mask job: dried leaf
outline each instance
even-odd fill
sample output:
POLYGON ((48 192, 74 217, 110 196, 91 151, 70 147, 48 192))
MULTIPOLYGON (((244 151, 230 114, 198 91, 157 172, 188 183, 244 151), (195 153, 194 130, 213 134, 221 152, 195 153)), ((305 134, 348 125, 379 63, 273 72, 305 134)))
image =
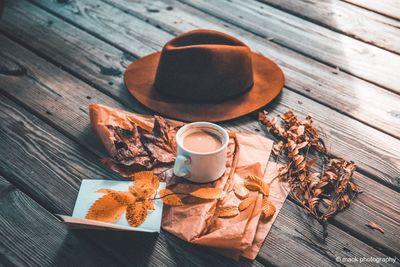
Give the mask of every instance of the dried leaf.
POLYGON ((142 202, 136 202, 136 203, 129 205, 126 210, 126 217, 127 221, 132 227, 136 227, 142 224, 145 220, 147 216, 147 210, 145 204, 142 202))
POLYGON ((252 204, 255 202, 255 198, 247 198, 243 200, 242 200, 239 205, 239 211, 242 211, 246 209, 252 204))
POLYGON ((159 191, 159 195, 164 204, 171 206, 179 206, 183 205, 183 203, 181 199, 172 191, 169 189, 162 189, 159 191))
POLYGON ((154 205, 154 201, 151 199, 147 199, 143 201, 143 203, 146 209, 149 210, 153 210, 155 209, 154 205))
POLYGON ((300 136, 304 134, 304 131, 305 129, 303 125, 300 125, 297 129, 297 135, 300 136))
POLYGON ((99 189, 95 192, 106 194, 111 192, 115 192, 116 190, 104 188, 100 189, 99 189))
POLYGON ((225 218, 232 217, 238 215, 239 213, 238 207, 234 206, 230 206, 226 207, 222 207, 217 210, 218 217, 225 218))
POLYGON ((224 197, 225 193, 224 192, 221 188, 200 188, 190 193, 190 195, 199 198, 209 200, 219 199, 224 197))
POLYGON ((129 192, 117 191, 113 191, 115 192, 110 192, 108 193, 114 200, 123 205, 128 205, 135 202, 136 201, 136 197, 135 197, 129 192))
POLYGON ((262 193, 263 195, 268 196, 269 194, 270 185, 261 178, 257 176, 253 175, 252 175, 245 177, 245 187, 250 190, 253 191, 258 191, 262 193))
POLYGON ((261 189, 261 193, 265 196, 269 196, 270 188, 270 184, 263 181, 261 189))
POLYGON ((96 200, 90 208, 85 218, 87 219, 100 221, 105 222, 114 222, 118 221, 122 214, 126 210, 126 206, 121 204, 114 199, 111 195, 107 194, 96 200))
POLYGON ((330 205, 328 206, 332 205, 333 202, 331 200, 324 198, 323 201, 324 202, 328 205, 330 205))
POLYGON ((176 133, 180 126, 181 125, 174 125, 163 118, 159 116, 155 116, 154 126, 153 129, 152 134, 148 134, 142 133, 142 143, 151 154, 158 162, 165 163, 170 163, 174 162, 175 158, 176 150, 176 144, 175 137, 176 133))
POLYGON ((153 179, 155 175, 154 174, 152 171, 140 171, 142 172, 137 172, 133 175, 132 176, 132 181, 133 179, 136 183, 145 182, 143 183, 151 182, 153 179))
POLYGON ((261 190, 261 186, 259 184, 252 182, 249 181, 245 181, 244 186, 248 189, 252 191, 259 191, 261 190))
POLYGON ((249 195, 249 190, 241 183, 236 183, 234 186, 234 192, 236 196, 240 199, 244 199, 248 197, 249 195))
POLYGON ((130 193, 138 199, 141 200, 148 198, 154 195, 159 186, 159 180, 157 176, 151 171, 141 171, 143 172, 138 172, 133 175, 132 178, 135 182, 134 185, 130 186, 129 191, 130 193))
POLYGON ((272 150, 275 155, 279 155, 283 147, 283 143, 284 142, 280 141, 278 143, 273 146, 272 150))
POLYGON ((369 228, 377 230, 383 234, 384 233, 384 229, 380 227, 380 226, 375 223, 371 221, 369 221, 368 224, 365 225, 369 227, 369 228))
POLYGON ((299 149, 301 149, 307 146, 308 144, 308 142, 307 141, 297 144, 296 148, 299 149))
POLYGON ((262 202, 262 209, 263 215, 265 219, 270 219, 274 215, 276 211, 276 207, 273 205, 269 199, 270 198, 264 198, 262 202))

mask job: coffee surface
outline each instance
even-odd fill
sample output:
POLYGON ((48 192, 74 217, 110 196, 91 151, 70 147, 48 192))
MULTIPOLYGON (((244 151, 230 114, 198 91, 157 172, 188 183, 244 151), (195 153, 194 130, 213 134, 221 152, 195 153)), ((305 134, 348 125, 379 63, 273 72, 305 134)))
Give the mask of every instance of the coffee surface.
POLYGON ((191 133, 184 138, 183 142, 183 146, 187 149, 191 151, 203 153, 212 152, 222 147, 222 142, 218 136, 209 132, 200 130, 195 132, 191 133))

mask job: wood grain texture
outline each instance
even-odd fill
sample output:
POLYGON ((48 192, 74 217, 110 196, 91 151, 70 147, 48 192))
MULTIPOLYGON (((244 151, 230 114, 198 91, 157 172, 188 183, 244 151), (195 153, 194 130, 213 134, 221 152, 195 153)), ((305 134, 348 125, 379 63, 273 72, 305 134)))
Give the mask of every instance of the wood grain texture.
POLYGON ((64 225, 49 212, 29 197, 7 181, 4 177, 0 176, 0 252, 2 255, 0 262, 4 262, 4 266, 58 266, 62 265, 75 266, 79 265, 86 266, 112 265, 119 261, 110 254, 103 254, 99 253, 98 248, 74 232, 68 231, 64 225))
POLYGON ((390 255, 400 257, 400 193, 391 190, 386 187, 375 182, 360 174, 356 173, 353 177, 359 188, 363 191, 345 212, 339 213, 334 219, 333 223, 346 231, 363 240, 367 239, 371 241, 373 246, 379 248, 384 248, 390 255), (375 230, 369 228, 365 225, 370 221, 375 222, 386 231, 382 234, 375 230))
MULTIPOLYGON (((136 58, 135 56, 106 43, 78 28, 56 17, 26 1, 12 1, 7 4, 5 13, 2 19, 3 23, 0 24, 0 29, 12 37, 20 39, 29 45, 30 48, 56 65, 105 93, 112 96, 115 96, 121 99, 125 98, 134 101, 127 90, 119 89, 124 86, 122 80, 124 70, 130 62, 136 58)), ((135 45, 140 55, 156 51, 151 46, 152 42, 148 42, 142 38, 139 40, 126 29, 127 37, 124 42, 135 45), (141 41, 147 43, 146 47, 141 41)), ((117 40, 116 36, 118 25, 110 25, 111 29, 104 27, 101 24, 96 26, 102 31, 109 32, 108 36, 114 40, 117 40)), ((95 17, 97 21, 101 21, 103 17, 97 18, 94 12, 87 11, 85 14, 95 17)), ((143 113, 147 111, 138 104, 136 104, 136 110, 143 113)), ((150 31, 151 25, 143 23, 139 25, 147 25, 142 31, 150 31)), ((106 8, 101 8, 105 12, 111 12, 106 8)), ((130 27, 137 30, 139 27, 130 27)), ((88 99, 93 96, 87 96, 88 99)))
MULTIPOLYGON (((6 92, 25 105, 31 106, 35 108, 35 112, 42 117, 48 119, 51 124, 56 126, 61 131, 69 135, 73 135, 75 140, 81 144, 81 149, 85 149, 92 150, 92 149, 85 139, 75 126, 75 121, 67 121, 65 118, 61 124, 58 117, 65 117, 65 112, 74 112, 71 108, 76 107, 76 103, 69 98, 64 98, 62 103, 71 109, 57 112, 59 103, 53 100, 53 107, 56 112, 50 116, 38 109, 38 103, 30 102, 34 98, 38 101, 37 96, 44 94, 50 95, 48 88, 43 88, 43 84, 30 84, 29 90, 35 94, 27 95, 27 90, 17 89, 17 94, 12 94, 11 90, 6 92)), ((6 52, 12 60, 17 60, 15 64, 8 64, 23 66, 27 71, 27 73, 32 73, 32 67, 36 76, 48 76, 46 70, 50 71, 51 65, 23 49, 14 43, 2 37, 2 44, 9 44, 13 49, 7 49, 6 52), (12 57, 13 53, 24 58, 23 62, 16 59, 18 57, 12 57), (38 65, 32 65, 35 61, 38 65)), ((57 69, 52 69, 52 77, 62 77, 66 84, 73 84, 78 94, 82 96, 75 96, 75 99, 83 99, 90 87, 88 87, 78 80, 74 80, 67 74, 57 69)), ((368 246, 361 242, 356 240, 352 237, 339 229, 334 228, 335 232, 339 232, 341 242, 343 246, 350 243, 355 247, 360 247, 355 251, 360 251, 369 250, 368 246)), ((14 78, 5 78, 0 81, 0 88, 6 88, 10 87, 16 88, 20 88, 24 85, 29 84, 26 77, 21 76, 14 78)), ((320 257, 309 259, 310 255, 306 255, 299 260, 306 264, 310 260, 316 264, 320 261, 320 257)), ((290 247, 297 248, 297 241, 294 239, 289 239, 285 241, 290 247)), ((62 97, 70 92, 62 87, 58 87, 58 92, 62 97)), ((291 215, 294 219, 302 214, 304 211, 296 211, 291 215)), ((288 222, 284 221, 276 221, 275 224, 279 227, 280 224, 288 224, 288 222)), ((81 115, 81 121, 85 120, 88 125, 87 115, 81 115)), ((114 101, 104 96, 100 97, 109 103, 114 101)), ((313 232, 302 232, 302 235, 313 236, 313 232)), ((280 232, 278 227, 276 236, 284 236, 284 232, 280 232)), ((302 249, 300 246, 296 253, 302 256, 302 249)), ((347 255, 346 252, 337 251, 336 254, 341 255, 347 255)), ((52 86, 51 82, 47 81, 44 85, 52 86)), ((109 234, 101 240, 108 240, 110 236, 109 234)), ((375 255, 376 251, 372 250, 369 255, 375 255)), ((267 249, 273 253, 279 253, 269 248, 267 249)), ((237 128, 233 124, 230 129, 237 128)), ((8 45, 4 45, 2 48, 6 49, 8 45)), ((119 106, 115 103, 110 106, 119 106)), ((263 261, 270 262, 268 258, 263 261)), ((113 241, 106 241, 107 244, 113 241)), ((39 79, 43 81, 44 77, 39 79)), ((38 176, 34 179, 40 179, 38 176)), ((124 238, 122 235, 118 238, 124 238)), ((310 229, 305 231, 311 231, 310 229)), ((320 239, 318 242, 322 242, 320 239)))
MULTIPOLYGON (((287 86, 292 90, 308 97, 396 137, 400 137, 400 96, 386 91, 374 85, 315 61, 235 27, 189 7, 175 2, 169 3, 165 1, 137 2, 127 2, 118 0, 109 2, 144 20, 155 25, 154 29, 162 38, 154 39, 152 45, 158 42, 160 50, 168 38, 163 37, 167 34, 171 39, 173 35, 157 28, 161 27, 174 34, 200 27, 214 29, 227 32, 242 39, 256 51, 270 57, 278 63, 285 72, 287 86), (151 12, 147 10, 158 10, 158 12, 151 12), (172 6, 172 10, 167 9, 172 6)), ((50 28, 39 22, 47 20, 56 21, 52 16, 39 11, 30 5, 20 4, 10 5, 10 14, 14 9, 21 10, 16 13, 27 13, 26 21, 14 18, 15 16, 5 16, 5 20, 9 19, 10 23, 2 25, 8 34, 13 34, 18 27, 18 32, 25 32, 18 38, 29 45, 31 37, 38 34, 43 37, 34 42, 31 47, 42 53, 49 55, 57 54, 49 58, 58 58, 60 48, 58 36, 63 40, 63 35, 56 29, 50 28), (38 23, 35 29, 46 28, 47 32, 27 30, 26 23, 38 23), (40 14, 43 19, 36 20, 36 14, 40 14), (51 45, 46 44, 49 37, 51 45), (34 15, 30 15, 32 11, 34 15)), ((112 9, 106 4, 95 1, 70 1, 68 5, 59 5, 38 1, 37 3, 68 20, 71 16, 85 30, 95 35, 102 34, 102 38, 111 43, 116 39, 115 35, 102 30, 101 25, 98 21, 107 15, 104 11, 110 12, 111 9, 114 17, 114 23, 108 27, 116 26, 120 20, 123 27, 135 27, 140 28, 141 24, 135 25, 122 23, 130 20, 130 15, 116 9, 112 9), (96 11, 97 16, 87 16, 85 12, 73 12, 73 10, 92 10, 96 11)), ((56 63, 71 71, 78 70, 77 76, 87 75, 87 73, 80 73, 80 68, 69 67, 85 63, 86 59, 78 57, 71 62, 63 60, 56 63)), ((146 55, 139 49, 135 49, 129 41, 130 36, 124 36, 118 38, 126 41, 123 49, 139 57, 146 55)), ((111 91, 125 99, 126 90, 121 90, 119 82, 115 81, 110 86, 106 86, 102 92, 111 91)), ((118 64, 107 63, 106 68, 112 68, 123 74, 124 69, 118 64)), ((69 32, 70 26, 57 20, 57 25, 69 32)), ((70 43, 75 53, 79 53, 80 45, 70 43)), ((83 34, 80 40, 91 39, 83 34)), ((103 57, 101 51, 93 57, 103 57)), ((89 79, 95 81, 96 77, 89 76, 89 79)), ((101 83, 95 88, 103 87, 101 83)), ((108 54, 115 53, 110 49, 108 54)), ((88 62, 90 69, 93 64, 88 62)), ((89 67, 82 67, 83 71, 89 67)), ((98 47, 104 47, 100 43, 98 47)), ((69 40, 65 45, 69 45, 69 40)), ((101 73, 97 76, 102 77, 101 73)))
POLYGON ((55 130, 48 126, 42 126, 41 122, 32 116, 22 113, 6 98, 2 96, 1 115, 1 147, 2 155, 8 155, 0 158, 1 169, 1 173, 13 182, 18 188, 27 193, 28 189, 37 188, 31 192, 31 196, 50 211, 54 213, 61 212, 64 214, 71 214, 79 186, 82 179, 122 179, 101 165, 98 159, 85 152, 80 151, 80 145, 69 140, 64 136, 60 134, 55 134, 55 130), (33 174, 43 179, 30 179, 33 174), (32 160, 28 162, 27 158, 32 160))
POLYGON ((182 0, 182 1, 224 20, 265 38, 273 38, 273 42, 277 43, 329 65, 337 67, 344 71, 366 80, 383 86, 395 92, 400 93, 400 78, 397 74, 397 70, 400 69, 400 56, 333 31, 277 9, 253 0, 246 1, 234 0, 224 1, 194 0, 182 0))
MULTIPOLYGON (((309 112, 314 114, 316 122, 323 128, 330 148, 335 155, 349 155, 356 160, 359 167, 367 172, 380 178, 386 176, 382 181, 396 189, 400 188, 400 162, 399 154, 400 146, 399 140, 390 137, 390 141, 386 140, 381 133, 370 128, 337 112, 288 90, 284 90, 282 94, 268 109, 272 114, 284 113, 287 109, 292 109, 299 113, 304 115, 309 112), (385 171, 391 169, 390 174, 377 174, 384 169, 372 169, 381 161, 380 156, 376 157, 368 152, 370 149, 364 146, 371 145, 375 149, 382 146, 380 145, 376 146, 376 142, 385 142, 387 149, 392 150, 391 155, 388 159, 380 162, 385 165, 385 171), (363 158, 369 159, 367 164, 363 164, 363 158), (370 155, 367 156, 361 156, 366 153, 370 155), (392 162, 388 164, 387 160, 392 162), (371 157, 375 157, 372 161, 371 157)), ((219 30, 224 30, 225 26, 201 12, 198 12, 192 8, 175 2, 172 3, 163 1, 141 2, 129 2, 130 4, 124 6, 125 0, 114 0, 114 4, 125 11, 138 16, 171 32, 176 34, 196 28, 211 28, 219 30), (171 14, 167 7, 172 7, 174 12, 171 14), (146 10, 158 10, 158 12, 149 12, 146 10)), ((262 42, 258 42, 256 37, 247 34, 242 31, 237 31, 230 25, 225 31, 239 37, 251 45, 254 45, 257 51, 263 51, 264 45, 262 42)), ((246 118, 233 121, 232 124, 239 126, 243 129, 250 127, 257 128, 259 124, 246 118)), ((341 93, 337 92, 330 96, 332 102, 340 103, 339 98, 346 90, 344 87, 341 93)), ((327 81, 331 87, 336 80, 331 76, 327 81)), ((364 103, 360 108, 366 110, 371 106, 364 103)), ((393 108, 398 109, 398 99, 393 104, 393 108)), ((381 156, 388 157, 387 153, 382 151, 381 156)), ((285 70, 286 75, 290 76, 290 70, 285 70)), ((380 95, 381 90, 376 92, 376 96, 380 95)), ((286 66, 284 60, 279 64, 286 66)), ((375 101, 377 105, 381 105, 379 101, 375 101)), ((349 103, 355 100, 349 98, 349 103)), ((296 83, 302 83, 299 79, 296 83)), ((309 78, 304 77, 306 82, 309 78)), ((286 58, 290 61, 290 57, 286 58)))
POLYGON ((391 17, 395 19, 400 20, 400 2, 396 0, 387 0, 383 1, 377 0, 343 0, 345 1, 374 12, 376 12, 386 16, 391 17))
MULTIPOLYGON (((300 206, 288 201, 284 204, 289 208, 282 209, 278 216, 277 220, 287 221, 285 224, 280 224, 274 223, 270 234, 264 242, 264 246, 266 249, 261 251, 259 255, 261 258, 265 258, 278 263, 279 266, 335 266, 340 264, 336 262, 337 255, 344 253, 348 255, 343 257, 352 257, 353 254, 365 255, 376 252, 370 252, 370 247, 347 245, 343 246, 343 236, 339 234, 340 230, 330 224, 328 228, 329 234, 325 241, 322 237, 322 230, 319 224, 305 215, 300 206), (305 257, 312 259, 317 252, 320 262, 303 261, 299 259, 300 255, 292 249, 293 247, 287 243, 286 239, 295 240, 298 247, 301 247, 305 257), (280 235, 269 238, 275 233, 277 228, 286 234, 280 235), (299 214, 294 218, 292 213, 299 214), (279 252, 273 254, 272 249, 279 252), (279 255, 285 255, 284 257, 279 255)), ((362 242, 353 237, 355 243, 362 242)), ((381 256, 372 256, 375 257, 383 257, 381 256)))
POLYGON ((396 20, 371 12, 348 3, 337 0, 322 1, 314 0, 302 0, 298 1, 282 0, 278 1, 270 0, 259 0, 259 1, 288 12, 296 16, 301 17, 323 26, 357 39, 371 44, 395 53, 400 54, 400 22, 396 20))

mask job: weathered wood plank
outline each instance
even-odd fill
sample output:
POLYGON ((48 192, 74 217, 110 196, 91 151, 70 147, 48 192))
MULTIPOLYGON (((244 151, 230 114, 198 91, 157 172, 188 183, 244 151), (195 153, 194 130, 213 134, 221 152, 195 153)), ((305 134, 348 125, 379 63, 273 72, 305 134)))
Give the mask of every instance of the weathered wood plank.
POLYGON ((374 247, 383 248, 393 256, 396 255, 399 259, 400 255, 400 193, 391 190, 386 187, 375 182, 360 174, 354 174, 354 180, 359 186, 362 191, 363 191, 346 211, 338 214, 334 219, 333 223, 346 231, 363 240, 371 240, 374 247), (375 222, 385 230, 384 235, 367 227, 366 224, 370 221, 375 222))
MULTIPOLYGON (((308 262, 304 265, 311 266, 330 266, 330 264, 338 264, 336 260, 341 251, 347 251, 349 255, 356 254, 365 255, 369 254, 369 248, 357 246, 356 248, 349 244, 344 246, 341 239, 342 237, 339 233, 339 229, 329 224, 329 236, 324 240, 322 237, 323 234, 319 224, 309 218, 302 210, 302 208, 291 202, 286 202, 285 205, 291 208, 282 209, 277 220, 284 220, 288 223, 282 224, 274 224, 271 231, 272 234, 277 228, 285 234, 282 236, 278 236, 273 241, 268 236, 263 246, 267 249, 261 251, 259 256, 268 259, 273 259, 278 262, 278 266, 293 266, 305 264, 299 261, 299 256, 296 251, 293 251, 291 246, 286 243, 287 238, 296 240, 297 246, 301 247, 306 258, 311 257, 317 253, 322 261, 320 263, 316 262, 308 262), (300 215, 294 218, 292 214, 293 209, 300 215), (275 254, 271 250, 271 248, 280 252, 275 254), (331 259, 332 263, 327 264, 327 259, 331 259), (318 250, 315 253, 314 249, 318 250)), ((362 242, 356 239, 356 242, 362 242)), ((381 256, 372 256, 375 257, 383 257, 381 256)))
POLYGON ((297 1, 283 0, 278 1, 270 0, 257 0, 259 1, 306 19, 344 34, 398 54, 400 54, 400 33, 399 35, 400 22, 390 18, 371 12, 348 3, 337 0, 328 1, 306 0, 297 1))
POLYGON ((377 0, 342 0, 351 3, 364 8, 381 14, 390 17, 400 20, 400 5, 399 1, 395 0, 387 0, 383 1, 377 0))
MULTIPOLYGON (((10 1, 7 5, 6 11, 3 17, 0 25, 0 29, 12 37, 21 39, 29 44, 30 48, 50 61, 107 94, 119 98, 125 98, 131 101, 136 101, 130 95, 127 90, 121 90, 123 71, 130 62, 136 58, 134 56, 104 42, 80 29, 73 26, 26 1, 10 1)), ((142 27, 132 28, 135 34, 131 34, 131 30, 125 29, 126 34, 126 38, 121 41, 134 45, 140 55, 154 52, 154 42, 147 39, 155 37, 150 34, 148 38, 136 38, 143 31, 152 32, 149 25, 139 20, 142 27)), ((106 27, 101 23, 96 27, 101 27, 101 31, 109 32, 108 36, 114 40, 118 40, 117 33, 118 24, 106 27)), ((139 104, 135 104, 137 110, 143 113, 147 110, 142 108, 139 104)), ((96 19, 96 13, 88 11, 84 14, 92 14, 96 19)), ((96 20, 108 22, 105 18, 101 17, 96 20)), ((101 9, 105 12, 110 12, 106 9, 101 9)), ((117 41, 114 45, 119 45, 117 41)), ((162 35, 158 36, 161 40, 162 35)), ((133 19, 133 23, 137 22, 133 19)), ((93 96, 86 96, 90 98, 93 96)))
MULTIPOLYGON (((281 96, 269 110, 273 113, 282 113, 288 109, 292 109, 301 114, 306 114, 310 112, 315 115, 316 120, 325 129, 327 138, 330 144, 336 144, 332 148, 333 153, 339 155, 352 155, 352 158, 356 159, 360 168, 365 169, 367 173, 382 177, 375 168, 380 160, 378 156, 371 160, 369 158, 375 156, 372 154, 368 156, 368 164, 363 164, 363 154, 369 153, 370 149, 365 147, 366 144, 371 144, 374 148, 381 147, 372 145, 378 141, 388 141, 385 145, 389 150, 395 149, 390 157, 391 164, 387 164, 387 160, 381 163, 387 165, 384 169, 393 168, 393 171, 386 180, 395 188, 399 188, 400 184, 400 170, 399 149, 395 147, 400 147, 398 140, 394 138, 390 141, 380 138, 380 133, 332 110, 292 92, 285 89, 281 96)), ((225 30, 238 36, 255 47, 259 51, 263 51, 264 46, 262 42, 254 42, 255 37, 250 37, 241 31, 236 31, 230 26, 227 28, 217 21, 211 18, 202 12, 198 12, 192 8, 175 2, 171 5, 163 1, 141 2, 130 2, 130 4, 124 6, 125 0, 114 0, 114 4, 127 12, 134 14, 151 23, 158 25, 174 33, 178 33, 199 27, 204 28, 216 28, 219 30, 225 30), (158 10, 158 12, 149 12, 145 10, 158 10), (173 12, 168 10, 172 8, 173 12)), ((234 121, 230 123, 240 126, 243 129, 248 126, 253 128, 257 126, 249 126, 253 123, 245 120, 234 121)), ((335 103, 339 103, 340 94, 337 92, 330 97, 335 103)), ((361 114, 371 106, 363 104, 362 110, 361 114)), ((398 109, 398 101, 392 105, 394 109, 398 109)), ((332 76, 326 82, 332 85, 332 76)), ((281 65, 286 66, 284 61, 278 61, 281 65)), ((384 92, 381 90, 375 93, 377 97, 380 92, 384 92)), ((277 53, 272 50, 267 52, 277 53)), ((291 73, 285 70, 287 75, 291 73)), ((286 58, 290 61, 290 56, 286 58)))
POLYGON ((265 38, 273 38, 273 42, 277 43, 332 66, 337 67, 344 71, 371 82, 378 84, 395 92, 400 93, 400 78, 397 74, 397 70, 400 69, 400 56, 341 34, 320 26, 267 5, 251 0, 245 2, 238 0, 221 1, 193 0, 182 0, 182 1, 224 20, 265 38))
POLYGON ((14 186, 7 181, 4 177, 0 176, 0 253, 3 255, 1 261, 6 262, 3 266, 54 266, 65 265, 74 266, 81 265, 88 266, 111 265, 118 263, 118 259, 115 258, 110 254, 99 253, 99 249, 82 237, 71 231, 68 231, 64 225, 45 209, 14 186))
MULTIPOLYGON (((260 38, 218 20, 210 16, 181 4, 173 2, 174 10, 170 11, 167 7, 173 7, 164 1, 140 2, 135 2, 125 5, 126 1, 111 1, 116 5, 141 18, 159 27, 163 27, 174 34, 199 27, 215 29, 228 32, 246 41, 253 49, 275 59, 283 68, 286 75, 286 85, 292 90, 315 100, 343 113, 355 118, 394 136, 400 137, 400 109, 397 103, 400 101, 400 96, 386 91, 369 83, 342 72, 337 73, 334 69, 260 38), (158 10, 158 12, 151 12, 147 10, 158 10)), ((70 1, 67 6, 41 2, 37 2, 47 8, 68 20, 72 18, 81 27, 95 35, 101 35, 110 43, 115 39, 114 32, 110 33, 106 30, 102 30, 100 20, 108 14, 112 14, 115 19, 108 27, 122 27, 128 29, 134 27, 142 27, 134 19, 132 23, 118 23, 119 19, 123 22, 129 21, 129 15, 106 4, 95 1, 88 1, 80 2, 70 1), (93 12, 76 12, 76 10, 93 10, 93 12), (96 16, 89 16, 85 13, 99 14, 96 16)), ((24 12, 26 20, 16 20, 11 16, 10 23, 3 25, 9 34, 13 34, 17 26, 19 32, 24 32, 19 38, 28 44, 32 43, 30 36, 40 35, 44 38, 35 38, 33 45, 39 52, 50 55, 56 54, 50 58, 58 58, 60 47, 58 38, 64 38, 57 29, 63 28, 67 31, 75 32, 77 30, 57 21, 52 28, 46 27, 46 21, 56 21, 50 16, 42 13, 29 5, 21 4, 16 7, 18 14, 24 12), (25 24, 37 23, 34 32, 27 30, 25 24), (51 38, 49 43, 47 38, 51 38), (52 32, 51 36, 48 31, 52 32), (29 7, 29 11, 25 10, 29 7)), ((139 57, 146 55, 135 49, 130 41, 131 35, 119 36, 118 40, 125 40, 124 49, 139 57)), ((68 67, 80 64, 86 64, 95 70, 99 69, 84 58, 78 57, 79 62, 57 61, 71 71, 80 69, 68 67)), ((119 90, 120 83, 115 82, 104 89, 118 93, 122 98, 127 90, 119 90)), ((161 37, 152 43, 159 41, 159 50, 171 35, 167 39, 164 31, 154 27, 153 31, 158 32, 161 37)), ((105 67, 117 70, 120 74, 124 72, 120 65, 109 62, 105 67)), ((81 46, 78 42, 75 46, 71 43, 72 49, 77 54, 81 46)), ((92 75, 92 73, 73 73, 77 75, 92 75)), ((92 39, 83 35, 80 40, 92 39)), ((119 55, 110 49, 108 54, 119 55)), ((96 80, 97 77, 88 76, 90 80, 96 80)), ((93 57, 102 57, 101 52, 93 57)), ((98 77, 102 76, 101 71, 98 77)), ((122 41, 118 41, 119 46, 122 41)), ((87 67, 82 67, 83 71, 87 67)), ((13 10, 14 6, 9 7, 13 10)))
MULTIPOLYGON (((59 69, 55 69, 50 65, 36 56, 22 48, 18 45, 4 38, 0 37, 2 48, 13 60, 17 60, 18 66, 23 66, 32 78, 32 69, 34 69, 35 77, 43 83, 41 84, 29 82, 31 78, 25 75, 14 77, 5 77, 0 80, 0 88, 13 87, 17 93, 13 95, 11 91, 6 92, 25 105, 30 104, 25 101, 31 98, 38 98, 31 95, 26 95, 28 91, 33 92, 35 96, 43 94, 51 95, 47 86, 53 86, 57 87, 57 92, 64 97, 60 100, 51 100, 54 109, 60 110, 59 104, 64 105, 69 108, 54 113, 50 116, 38 108, 39 104, 32 105, 34 109, 34 112, 45 118, 50 123, 69 135, 74 135, 76 140, 81 145, 81 149, 91 149, 76 126, 74 121, 59 120, 53 117, 65 117, 65 113, 75 112, 80 113, 75 101, 68 98, 63 94, 70 94, 76 89, 75 99, 80 99, 85 98, 89 90, 95 90, 86 85, 59 69), (55 81, 53 81, 58 78, 62 79, 65 84, 70 84, 68 91, 55 81), (53 84, 45 81, 44 75, 46 75, 51 74, 53 84), (24 90, 18 89, 23 85, 26 89, 28 85, 30 90, 24 90), (14 54, 24 59, 18 61, 13 55, 14 54), (81 96, 76 95, 80 93, 81 96)), ((380 255, 380 253, 341 230, 333 226, 336 237, 333 239, 336 247, 344 247, 351 243, 355 248, 353 251, 335 250, 334 255, 345 257, 365 255, 364 251, 368 251, 368 255, 380 255)), ((317 264, 321 262, 320 251, 315 253, 315 258, 310 258, 314 253, 308 253, 307 257, 302 255, 303 247, 298 246, 296 238, 292 238, 285 241, 286 245, 293 248, 293 252, 299 256, 287 261, 306 266, 311 262, 317 264)), ((276 227, 268 237, 278 247, 285 233, 280 231, 279 224, 289 225, 291 223, 279 218, 275 223, 276 227)), ((101 238, 96 235, 100 243, 105 243, 111 247, 117 246, 119 238, 124 239, 129 239, 119 234, 114 243, 105 237, 101 238)), ((17 147, 8 148, 9 154, 8 161, 13 162, 15 157, 20 157, 21 152, 17 147)), ((310 236, 311 240, 319 245, 322 241, 311 232, 295 233, 300 238, 304 235, 310 236)), ((301 217, 304 211, 290 211, 290 208, 287 212, 291 213, 290 217, 294 220, 302 221, 301 217)), ((264 261, 271 264, 279 264, 279 260, 271 256, 267 256, 264 261)), ((127 252, 134 244, 127 246, 125 244, 118 255, 122 254, 126 257, 123 252, 127 252)), ((278 252, 273 248, 267 247, 267 252, 275 256, 283 251, 278 252)), ((331 257, 321 260, 327 265, 331 265, 335 264, 331 257)), ((37 176, 34 172, 30 174, 30 179, 43 179, 43 175, 37 176)), ((68 180, 68 167, 63 175, 62 180, 68 180)), ((13 172, 24 172, 24 168, 16 167, 13 172)), ((79 116, 88 124, 87 114, 79 116)), ((46 163, 35 162, 36 168, 43 168, 41 165, 46 163)), ((105 95, 101 97, 107 102, 113 102, 105 95)), ((8 110, 8 113, 12 117, 19 117, 8 110)), ((47 162, 46 165, 53 166, 53 162, 47 162)), ((316 247, 312 247, 307 250, 318 250, 316 247)), ((62 166, 68 166, 68 162, 63 162, 62 166)), ((30 181, 24 181, 29 187, 30 181)), ((29 190, 38 190, 35 186, 29 190)), ((112 106, 119 106, 115 102, 112 106)), ((234 265, 231 261, 227 265, 234 265)), ((29 140, 29 135, 24 137, 29 140)), ((145 254, 149 257, 149 251, 145 254)), ((36 161, 35 157, 30 160, 36 161)), ((303 231, 310 231, 308 228, 303 231)), ((161 242, 158 238, 156 242, 161 242)), ((45 101, 41 104, 46 105, 45 101)))

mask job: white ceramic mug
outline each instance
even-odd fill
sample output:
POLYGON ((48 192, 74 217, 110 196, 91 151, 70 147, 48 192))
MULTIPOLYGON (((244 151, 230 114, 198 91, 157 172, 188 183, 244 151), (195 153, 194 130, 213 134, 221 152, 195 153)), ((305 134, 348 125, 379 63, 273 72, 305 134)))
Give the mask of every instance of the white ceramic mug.
POLYGON ((226 169, 227 151, 227 147, 229 140, 229 136, 226 130, 215 124, 207 122, 196 122, 187 124, 178 130, 176 135, 177 149, 177 155, 174 166, 174 175, 185 178, 193 182, 200 183, 207 183, 216 180, 222 176, 226 169), (183 141, 186 136, 197 131, 205 131, 217 136, 223 145, 215 151, 203 153, 189 150, 183 146, 183 141))

